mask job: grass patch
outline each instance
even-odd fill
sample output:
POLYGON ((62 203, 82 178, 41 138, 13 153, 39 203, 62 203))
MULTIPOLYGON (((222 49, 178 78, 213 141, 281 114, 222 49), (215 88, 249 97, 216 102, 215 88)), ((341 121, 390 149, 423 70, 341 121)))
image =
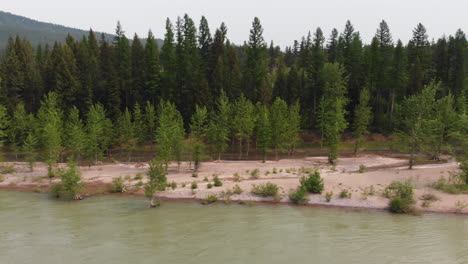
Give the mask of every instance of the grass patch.
POLYGON ((240 182, 241 181, 241 177, 239 173, 237 172, 233 174, 234 181, 236 182, 240 182))
POLYGON ((347 199, 351 198, 352 195, 353 194, 346 189, 344 189, 342 190, 341 191, 339 195, 339 197, 343 199, 347 198, 347 199))
POLYGON ((295 191, 290 192, 289 197, 289 198, 293 203, 298 204, 304 204, 308 202, 309 200, 307 197, 307 193, 308 193, 306 189, 302 187, 300 187, 295 190, 295 191))
POLYGON ((120 192, 121 193, 125 192, 126 187, 122 178, 123 177, 117 177, 112 179, 112 184, 111 192, 116 193, 120 192))
POLYGON ((191 189, 194 190, 198 188, 198 186, 196 182, 192 182, 191 185, 191 189))
POLYGON ((257 168, 253 170, 252 171, 250 174, 252 178, 257 179, 259 178, 260 174, 259 168, 258 170, 257 168))
POLYGON ((367 169, 368 168, 364 165, 362 163, 359 167, 359 173, 365 173, 367 169))
POLYGON ((16 171, 16 170, 13 165, 0 165, 0 173, 3 174, 8 174, 15 173, 16 171))
POLYGON ((232 193, 233 192, 235 194, 241 194, 243 191, 241 187, 237 184, 233 187, 232 193))
POLYGON ((214 175, 213 179, 214 183, 214 186, 217 187, 221 187, 223 184, 221 180, 219 179, 218 175, 214 175))
POLYGON ((325 196, 326 201, 329 202, 330 202, 332 197, 333 197, 333 192, 327 192, 325 196))
POLYGON ((142 180, 143 178, 143 174, 141 173, 137 173, 134 178, 134 180, 142 180))
POLYGON ((422 200, 422 207, 430 207, 431 203, 439 200, 439 198, 433 194, 432 194, 428 193, 430 194, 425 194, 420 197, 420 200, 422 200))
POLYGON ((436 189, 447 193, 454 194, 467 194, 468 192, 468 184, 465 184, 464 180, 461 173, 452 173, 448 179, 442 176, 434 183, 430 186, 436 189))
POLYGON ((214 203, 218 201, 218 197, 215 195, 209 195, 204 199, 203 204, 210 204, 214 203))

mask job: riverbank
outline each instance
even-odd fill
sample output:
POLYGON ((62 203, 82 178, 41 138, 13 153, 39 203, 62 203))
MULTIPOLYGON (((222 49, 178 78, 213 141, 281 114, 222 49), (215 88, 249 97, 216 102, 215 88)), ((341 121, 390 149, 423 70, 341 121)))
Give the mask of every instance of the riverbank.
MULTIPOLYGON (((169 169, 167 178, 169 183, 175 183, 178 187, 157 193, 158 198, 170 199, 203 200, 210 195, 217 195, 218 199, 230 202, 244 202, 289 203, 288 194, 299 185, 300 171, 309 170, 314 167, 319 170, 324 181, 325 188, 322 195, 308 195, 309 201, 306 205, 311 206, 353 208, 383 210, 387 208, 389 199, 382 196, 383 189, 395 180, 402 181, 409 180, 413 182, 417 209, 423 212, 454 213, 468 214, 468 207, 462 208, 462 204, 468 204, 468 194, 453 195, 436 190, 430 186, 442 176, 446 178, 450 177, 450 173, 457 171, 459 166, 454 162, 429 164, 416 166, 413 170, 407 170, 407 161, 401 157, 370 155, 360 155, 362 156, 341 158, 335 167, 329 166, 325 157, 311 157, 300 159, 285 159, 263 163, 259 161, 225 161, 203 162, 200 168, 195 175, 189 163, 183 163, 179 166, 172 164, 169 169), (280 187, 280 199, 258 197, 250 192, 253 184, 260 184, 268 182, 274 183, 280 187), (438 200, 431 202, 429 206, 423 206, 422 195, 431 194, 436 196, 438 200), (209 183, 213 184, 213 175, 217 175, 224 185, 220 187, 208 188, 209 183), (338 198, 341 190, 347 190, 351 194, 351 198, 338 198), (235 194, 231 192, 236 185, 244 191, 239 194, 235 194), (333 192, 333 196, 329 202, 324 198, 326 192, 333 192), (192 183, 196 183, 197 188, 192 190, 192 183)), ((105 193, 109 193, 114 178, 121 176, 126 186, 126 192, 118 195, 145 195, 141 185, 145 180, 145 173, 148 165, 144 163, 112 163, 80 168, 85 186, 83 193, 86 196, 105 193)), ((29 172, 25 163, 19 162, 7 163, 13 166, 17 172, 4 175, 4 180, 0 184, 0 189, 5 189, 29 191, 47 191, 58 179, 47 179, 47 167, 43 164, 37 164, 33 172, 29 172)), ((66 164, 58 164, 60 168, 66 164)))

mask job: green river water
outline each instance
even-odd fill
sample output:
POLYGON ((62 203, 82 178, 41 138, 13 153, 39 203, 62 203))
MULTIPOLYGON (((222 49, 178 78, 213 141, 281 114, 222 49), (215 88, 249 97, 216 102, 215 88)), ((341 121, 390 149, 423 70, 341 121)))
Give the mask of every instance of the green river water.
POLYGON ((383 263, 468 263, 468 216, 427 214, 419 216, 392 215, 384 212, 358 211, 278 205, 233 205, 216 204, 205 206, 195 202, 164 202, 160 208, 148 209, 145 199, 137 197, 97 196, 77 202, 67 202, 50 199, 46 194, 35 194, 0 191, 0 263, 61 263, 172 263, 347 263, 374 264, 383 263))

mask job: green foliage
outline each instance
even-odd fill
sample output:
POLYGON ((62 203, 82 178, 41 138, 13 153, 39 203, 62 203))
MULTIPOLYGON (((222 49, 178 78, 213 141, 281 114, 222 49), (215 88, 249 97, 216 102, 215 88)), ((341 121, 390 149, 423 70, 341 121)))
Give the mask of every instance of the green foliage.
POLYGON ((192 117, 190 127, 191 132, 190 136, 193 142, 192 151, 192 159, 194 162, 195 171, 199 168, 201 161, 204 156, 204 152, 205 146, 202 140, 205 137, 207 129, 207 111, 206 107, 199 107, 197 104, 195 112, 192 117))
POLYGON ((319 194, 323 192, 324 186, 323 180, 320 175, 321 174, 317 171, 316 171, 312 173, 307 177, 303 176, 300 181, 301 185, 301 188, 304 188, 307 192, 312 193, 317 193, 319 194))
POLYGON ((170 186, 172 190, 175 190, 177 187, 177 183, 173 181, 168 185, 170 186))
POLYGON ((413 199, 413 186, 410 180, 403 182, 398 181, 394 181, 384 189, 383 195, 388 198, 393 198, 397 196, 407 199, 413 199))
POLYGON ((333 197, 333 192, 327 192, 325 196, 327 202, 330 202, 332 197, 333 197))
POLYGON ((59 156, 63 150, 62 145, 63 121, 63 114, 59 107, 59 101, 58 96, 55 92, 51 92, 46 95, 41 103, 41 108, 39 109, 38 116, 40 126, 41 144, 43 150, 43 154, 46 161, 50 163, 55 163, 59 158, 59 156))
POLYGON ((192 177, 194 178, 198 178, 198 173, 192 173, 192 177))
POLYGON ((210 190, 213 186, 213 184, 209 183, 207 185, 208 190, 209 188, 210 190))
POLYGON ((270 122, 270 114, 268 108, 264 105, 258 103, 256 107, 257 116, 256 121, 255 135, 257 146, 261 151, 262 155, 263 162, 267 161, 266 160, 266 155, 269 148, 271 144, 272 132, 272 128, 270 122))
POLYGON ((191 185, 191 189, 194 190, 198 188, 198 186, 196 182, 192 182, 191 185))
POLYGON ((159 158, 164 162, 166 169, 170 161, 175 160, 180 164, 182 158, 183 142, 185 133, 181 114, 172 103, 161 101, 158 110, 158 124, 156 130, 155 140, 158 145, 157 151, 159 158))
POLYGON ((86 125, 85 129, 86 131, 87 137, 85 149, 85 156, 89 162, 96 162, 101 159, 106 148, 107 148, 112 137, 112 132, 108 130, 110 130, 112 126, 110 119, 106 118, 106 113, 102 104, 96 104, 91 106, 87 115, 86 125))
POLYGON ((7 128, 9 127, 10 119, 8 115, 6 107, 4 105, 0 105, 0 146, 3 146, 4 142, 7 137, 7 128))
MULTIPOLYGON (((77 107, 73 107, 70 112, 67 120, 65 124, 65 132, 66 136, 65 140, 65 144, 67 148, 72 154, 75 159, 79 160, 83 154, 86 144, 86 140, 87 134, 86 136, 85 128, 81 119, 80 120, 79 111, 77 107)), ((34 151, 34 143, 32 151, 34 151)))
POLYGON ((206 199, 205 197, 204 204, 210 204, 214 203, 218 201, 218 197, 215 195, 208 195, 206 199))
POLYGON ((290 192, 289 197, 289 198, 293 203, 300 204, 306 203, 308 202, 307 193, 308 193, 306 189, 301 186, 302 187, 297 188, 297 190, 290 192))
POLYGON ((252 170, 250 174, 252 178, 256 179, 259 178, 260 174, 259 176, 260 172, 259 169, 255 168, 256 169, 252 170))
POLYGON ((233 187, 232 193, 233 192, 235 194, 241 194, 243 191, 241 187, 237 184, 233 187))
POLYGON ((4 165, 0 165, 0 173, 3 174, 8 174, 15 173, 16 171, 16 170, 13 165, 3 164, 4 165))
POLYGON ((355 109, 355 116, 353 126, 354 131, 355 143, 354 154, 356 155, 363 142, 366 135, 369 134, 369 126, 372 119, 372 109, 369 105, 370 95, 369 89, 365 88, 361 91, 358 105, 355 109))
POLYGON ((142 180, 143 178, 143 177, 142 173, 137 173, 134 178, 134 180, 142 180))
POLYGON ((149 161, 149 169, 147 173, 147 177, 148 179, 144 186, 145 191, 145 195, 150 202, 150 206, 153 207, 155 206, 154 199, 154 195, 156 191, 163 191, 166 189, 167 181, 166 175, 167 171, 165 164, 161 161, 155 160, 149 161))
POLYGON ((339 195, 340 198, 344 199, 345 198, 349 198, 347 199, 351 198, 352 193, 347 190, 348 189, 345 189, 341 190, 341 191, 339 195))
POLYGON ((251 101, 247 100, 242 94, 238 100, 234 102, 233 109, 235 109, 234 115, 232 121, 232 126, 234 134, 237 139, 239 143, 239 159, 242 158, 242 142, 249 144, 252 135, 254 131, 255 123, 254 107, 251 101))
POLYGON ((230 119, 231 105, 224 91, 221 91, 221 94, 218 100, 217 105, 217 111, 212 113, 209 123, 208 127, 207 136, 210 143, 213 144, 213 149, 218 155, 218 160, 222 159, 221 158, 221 153, 226 149, 230 131, 230 119))
POLYGON ((221 187, 223 184, 221 180, 219 179, 218 175, 215 175, 213 178, 215 188, 216 187, 221 187))
POLYGON ((126 191, 126 187, 123 179, 121 178, 123 177, 116 177, 112 179, 113 186, 112 184, 111 192, 116 193, 122 193, 126 191))
POLYGON ((60 173, 61 185, 62 186, 61 191, 65 194, 69 196, 69 197, 76 198, 80 190, 82 185, 81 178, 81 174, 77 167, 76 163, 72 162, 67 163, 68 167, 68 168, 60 173))
POLYGON ((403 198, 399 196, 395 196, 397 197, 392 198, 389 204, 389 210, 393 213, 410 213, 414 210, 412 205, 415 203, 409 199, 403 198))
POLYGON ((359 173, 363 173, 366 172, 367 168, 365 165, 361 164, 360 166, 359 164, 359 171, 358 169, 359 173))
POLYGON ((288 107, 285 101, 279 98, 277 98, 271 107, 271 128, 272 134, 271 139, 271 143, 275 150, 276 159, 278 159, 278 151, 284 151, 286 147, 286 143, 289 136, 290 136, 289 131, 289 122, 288 124, 289 116, 288 107))
POLYGON ((132 120, 132 116, 127 107, 124 112, 120 114, 117 120, 118 143, 126 154, 127 158, 127 162, 131 160, 131 155, 136 147, 137 139, 136 132, 136 128, 134 123, 132 120))
POLYGON ((274 197, 278 196, 279 188, 277 185, 269 182, 261 184, 253 184, 252 187, 251 192, 256 195, 264 197, 274 197))

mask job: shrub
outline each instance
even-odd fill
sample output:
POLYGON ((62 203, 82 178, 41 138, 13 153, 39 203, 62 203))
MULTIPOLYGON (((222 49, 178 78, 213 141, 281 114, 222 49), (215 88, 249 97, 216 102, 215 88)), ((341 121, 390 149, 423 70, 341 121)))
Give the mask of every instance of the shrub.
POLYGON ((366 172, 367 168, 365 165, 361 164, 359 167, 359 173, 363 173, 366 172))
POLYGON ((400 197, 401 196, 397 196, 393 198, 392 198, 389 204, 389 210, 393 213, 412 213, 414 210, 412 206, 414 202, 409 199, 400 197))
POLYGON ((234 176, 234 181, 239 182, 241 181, 241 175, 240 177, 239 173, 235 172, 237 173, 234 173, 233 178, 234 176))
POLYGON ((134 180, 142 180, 143 178, 143 174, 141 173, 137 173, 134 178, 134 180))
POLYGON ((196 173, 192 173, 192 177, 194 178, 198 178, 198 174, 196 173))
POLYGON ((194 190, 198 188, 198 186, 196 182, 192 182, 191 187, 192 190, 194 190))
POLYGON ((216 187, 220 187, 222 186, 222 182, 219 178, 218 175, 215 175, 213 179, 214 183, 215 188, 216 187))
POLYGON ((266 183, 257 185, 253 183, 251 192, 256 195, 264 197, 273 197, 277 196, 279 191, 279 187, 275 184, 268 182, 266 183))
POLYGON ((214 186, 210 183, 208 183, 207 186, 208 189, 210 189, 214 186))
POLYGON ((257 169, 252 170, 251 174, 250 172, 251 177, 255 179, 259 178, 260 171, 258 170, 260 169, 255 168, 257 169))
POLYGON ((277 174, 278 173, 276 168, 273 168, 272 172, 273 174, 277 174))
POLYGON ((182 186, 182 188, 185 188, 186 187, 186 183, 183 183, 182 186))
POLYGON ((309 199, 307 197, 307 191, 305 188, 301 187, 300 186, 297 190, 290 192, 289 197, 289 198, 292 202, 296 204, 300 204, 307 203, 309 199))
POLYGON ((58 183, 53 185, 52 186, 50 190, 50 194, 54 197, 59 198, 61 196, 62 190, 62 184, 58 183))
POLYGON ((41 187, 39 186, 34 186, 32 190, 34 191, 32 192, 40 193, 41 191, 41 187))
POLYGON ((340 193, 339 197, 343 199, 346 198, 351 198, 351 194, 352 196, 351 191, 350 193, 347 189, 343 189, 340 193))
POLYGON ((216 195, 209 195, 205 198, 204 203, 205 204, 209 204, 214 203, 218 201, 218 199, 216 195))
POLYGON ((468 203, 466 203, 462 201, 458 201, 455 204, 455 208, 456 206, 457 210, 461 210, 460 211, 467 207, 468 207, 468 203))
POLYGON ((267 176, 271 173, 267 170, 267 171, 264 172, 264 175, 267 176))
POLYGON ((468 185, 464 185, 464 179, 462 179, 463 174, 461 173, 452 173, 449 179, 447 179, 443 176, 439 178, 436 182, 432 184, 432 187, 438 190, 448 193, 453 194, 468 193, 468 185))
POLYGON ((323 191, 324 187, 323 180, 320 176, 320 173, 317 171, 313 172, 315 173, 309 174, 309 177, 305 177, 303 176, 300 181, 302 187, 306 189, 309 193, 316 193, 320 194, 323 191))
POLYGON ((408 180, 404 182, 396 181, 393 182, 385 188, 383 193, 385 197, 389 198, 393 198, 398 196, 405 199, 409 198, 413 199, 413 185, 410 183, 412 182, 408 180))
POLYGON ((330 202, 333 195, 333 192, 327 192, 325 196, 327 202, 330 202))
POLYGON ((0 173, 3 174, 10 174, 16 172, 16 170, 13 165, 1 165, 0 168, 0 173))
POLYGON ((370 186, 365 188, 362 194, 364 195, 362 196, 371 196, 375 195, 376 191, 373 185, 370 186))
POLYGON ((422 207, 429 207, 432 202, 439 200, 438 197, 433 194, 425 194, 420 197, 420 198, 423 202, 422 203, 422 207))
POLYGON ((114 177, 112 181, 113 185, 111 189, 111 192, 116 193, 121 192, 119 193, 125 192, 125 188, 126 188, 123 180, 122 177, 116 177, 115 179, 114 177))
POLYGON ((207 177, 205 176, 203 180, 204 182, 208 182, 209 181, 207 177))
POLYGON ((177 188, 177 183, 173 181, 170 183, 170 186, 173 191, 174 190, 177 188))
POLYGON ((237 183, 233 188, 233 193, 236 194, 241 194, 243 191, 239 185, 237 183))
POLYGON ((5 179, 3 175, 0 175, 0 183, 4 181, 4 179, 5 179))
POLYGON ((127 181, 131 181, 131 176, 129 175, 127 175, 123 178, 127 181))

